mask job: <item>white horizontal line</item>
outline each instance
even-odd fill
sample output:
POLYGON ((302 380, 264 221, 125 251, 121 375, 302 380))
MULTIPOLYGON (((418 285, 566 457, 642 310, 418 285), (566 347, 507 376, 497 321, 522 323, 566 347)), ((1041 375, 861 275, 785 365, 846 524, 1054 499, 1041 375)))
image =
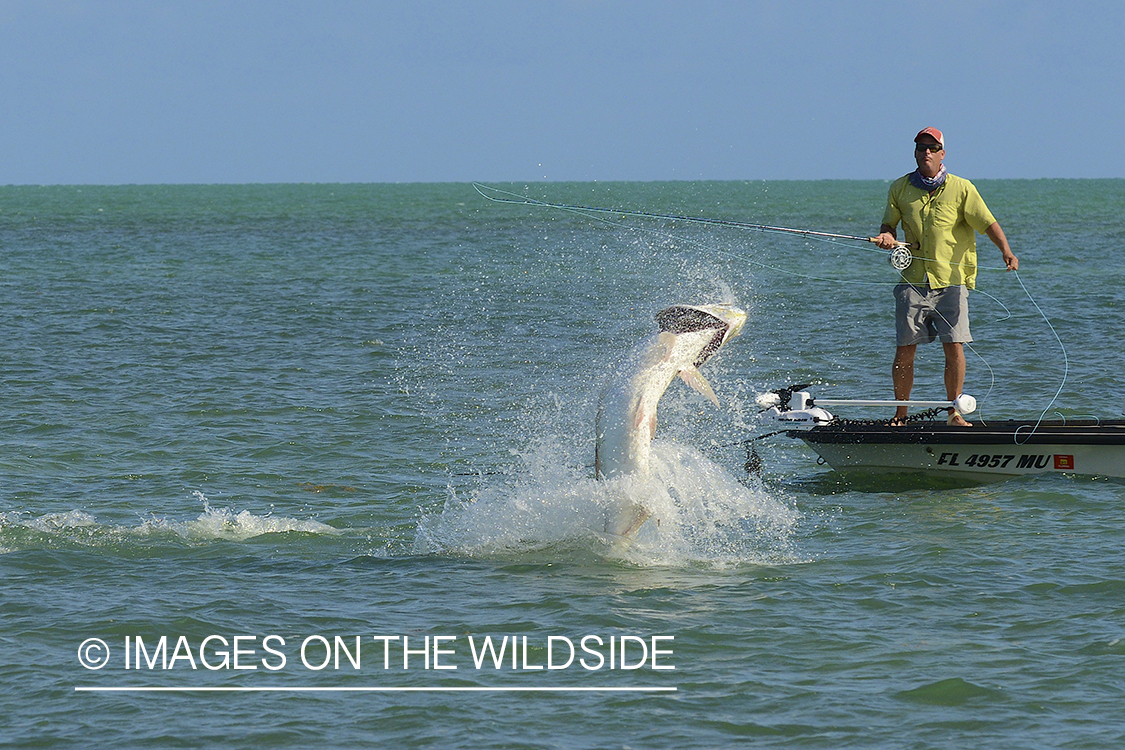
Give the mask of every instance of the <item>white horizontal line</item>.
POLYGON ((650 693, 663 692, 676 692, 679 688, 673 687, 481 687, 476 686, 426 687, 314 687, 251 686, 216 686, 210 687, 166 686, 103 687, 75 686, 74 692, 646 692, 650 693))

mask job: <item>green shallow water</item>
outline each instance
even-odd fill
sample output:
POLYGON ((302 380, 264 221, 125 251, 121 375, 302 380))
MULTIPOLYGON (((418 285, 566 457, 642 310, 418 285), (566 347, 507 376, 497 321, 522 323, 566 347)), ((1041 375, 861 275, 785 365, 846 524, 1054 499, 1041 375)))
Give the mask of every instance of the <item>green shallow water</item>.
MULTIPOLYGON (((878 397, 889 391, 891 283, 885 259, 868 248, 694 225, 612 219, 487 203, 467 185, 0 187, 0 742, 14 747, 1115 747, 1125 740, 1125 484, 1091 477, 1050 475, 969 488, 890 479, 854 481, 815 464, 815 455, 797 441, 766 441, 761 479, 746 480, 739 441, 758 432, 753 397, 770 387, 816 379, 835 395, 878 397), (647 525, 635 545, 617 550, 599 533, 605 489, 592 480, 593 418, 601 385, 621 356, 650 332, 656 310, 673 302, 735 301, 750 315, 742 335, 704 368, 723 404, 719 410, 676 382, 662 401, 655 460, 663 505, 661 526, 647 525), (534 669, 555 655, 548 639, 668 637, 670 669, 534 669), (472 649, 486 637, 527 639, 527 658, 476 668, 472 649), (171 668, 125 668, 126 639, 156 659, 155 644, 166 635, 171 668), (292 688, 286 692, 90 692, 75 687, 292 688), (537 692, 307 692, 308 688, 535 688, 537 692), (327 656, 317 636, 349 647, 361 636, 357 670, 349 660, 314 668, 327 656), (79 663, 80 644, 97 637, 109 647, 109 663, 96 671, 79 663), (425 668, 425 638, 447 639, 438 663, 458 669, 425 668), (210 669, 201 662, 221 663, 238 635, 244 652, 239 666, 210 669), (633 692, 545 692, 542 688, 625 688, 633 692)), ((979 181, 1022 262, 1020 277, 1065 344, 1066 358, 1039 312, 1010 274, 985 269, 972 303, 976 354, 970 354, 967 389, 990 417, 1117 416, 1125 399, 1118 331, 1124 306, 1125 181, 979 181)), ((529 195, 549 201, 678 213, 865 235, 878 223, 886 182, 618 183, 532 185, 529 195)), ((940 351, 920 351, 917 395, 940 387, 940 351)), ((982 244, 982 265, 995 265, 999 254, 982 244)))

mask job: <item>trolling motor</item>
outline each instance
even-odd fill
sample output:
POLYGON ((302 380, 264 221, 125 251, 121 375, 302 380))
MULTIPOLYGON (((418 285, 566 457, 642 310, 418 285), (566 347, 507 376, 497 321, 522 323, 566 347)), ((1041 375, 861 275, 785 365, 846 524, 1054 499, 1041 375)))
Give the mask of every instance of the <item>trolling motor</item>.
POLYGON ((816 406, 811 395, 806 389, 813 384, 801 384, 775 390, 757 397, 756 402, 763 410, 762 414, 765 419, 769 419, 789 425, 794 429, 807 429, 834 421, 835 417, 823 408, 816 406))

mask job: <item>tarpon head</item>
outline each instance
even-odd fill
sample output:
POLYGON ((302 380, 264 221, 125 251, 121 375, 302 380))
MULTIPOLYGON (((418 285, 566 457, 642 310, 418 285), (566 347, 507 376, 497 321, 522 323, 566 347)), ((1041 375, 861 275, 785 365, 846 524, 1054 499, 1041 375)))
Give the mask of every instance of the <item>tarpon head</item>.
POLYGON ((746 312, 736 307, 724 304, 714 304, 699 306, 676 305, 660 311, 656 317, 665 346, 665 359, 675 362, 676 374, 690 386, 718 405, 718 400, 712 389, 698 369, 721 349, 724 344, 739 333, 746 319, 746 312))
POLYGON ((738 335, 747 318, 746 312, 732 305, 722 304, 713 304, 700 306, 676 305, 657 312, 656 320, 661 331, 673 334, 708 332, 710 336, 692 364, 696 367, 700 367, 717 352, 730 339, 738 335))

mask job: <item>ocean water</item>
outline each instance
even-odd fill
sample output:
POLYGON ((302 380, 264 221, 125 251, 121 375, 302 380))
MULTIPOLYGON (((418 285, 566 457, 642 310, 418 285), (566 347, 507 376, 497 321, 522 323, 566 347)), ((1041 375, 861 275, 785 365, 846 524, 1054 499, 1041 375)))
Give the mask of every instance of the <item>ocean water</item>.
MULTIPOLYGON (((764 433, 753 399, 767 389, 811 380, 825 397, 888 397, 893 274, 881 253, 858 243, 487 202, 468 184, 203 186, 0 187, 0 746, 107 747, 790 748, 1120 747, 1125 741, 1125 483, 1064 474, 967 487, 837 476, 800 443, 779 436, 760 441, 761 477, 745 475, 743 439, 764 433), (599 533, 608 490, 592 478, 597 395, 626 352, 652 332, 655 311, 678 303, 735 302, 750 313, 746 329, 703 369, 722 402, 717 409, 677 381, 663 398, 654 452, 654 504, 660 517, 624 548, 599 533)), ((977 181, 1022 262, 1019 276, 998 270, 1000 254, 984 239, 966 387, 989 417, 1119 416, 1125 399, 1125 358, 1119 332, 1125 314, 1125 181, 977 181)), ((542 201, 737 220, 865 236, 879 224, 887 182, 684 182, 499 185, 542 201)), ((941 397, 941 349, 920 350, 915 397, 941 397)))

